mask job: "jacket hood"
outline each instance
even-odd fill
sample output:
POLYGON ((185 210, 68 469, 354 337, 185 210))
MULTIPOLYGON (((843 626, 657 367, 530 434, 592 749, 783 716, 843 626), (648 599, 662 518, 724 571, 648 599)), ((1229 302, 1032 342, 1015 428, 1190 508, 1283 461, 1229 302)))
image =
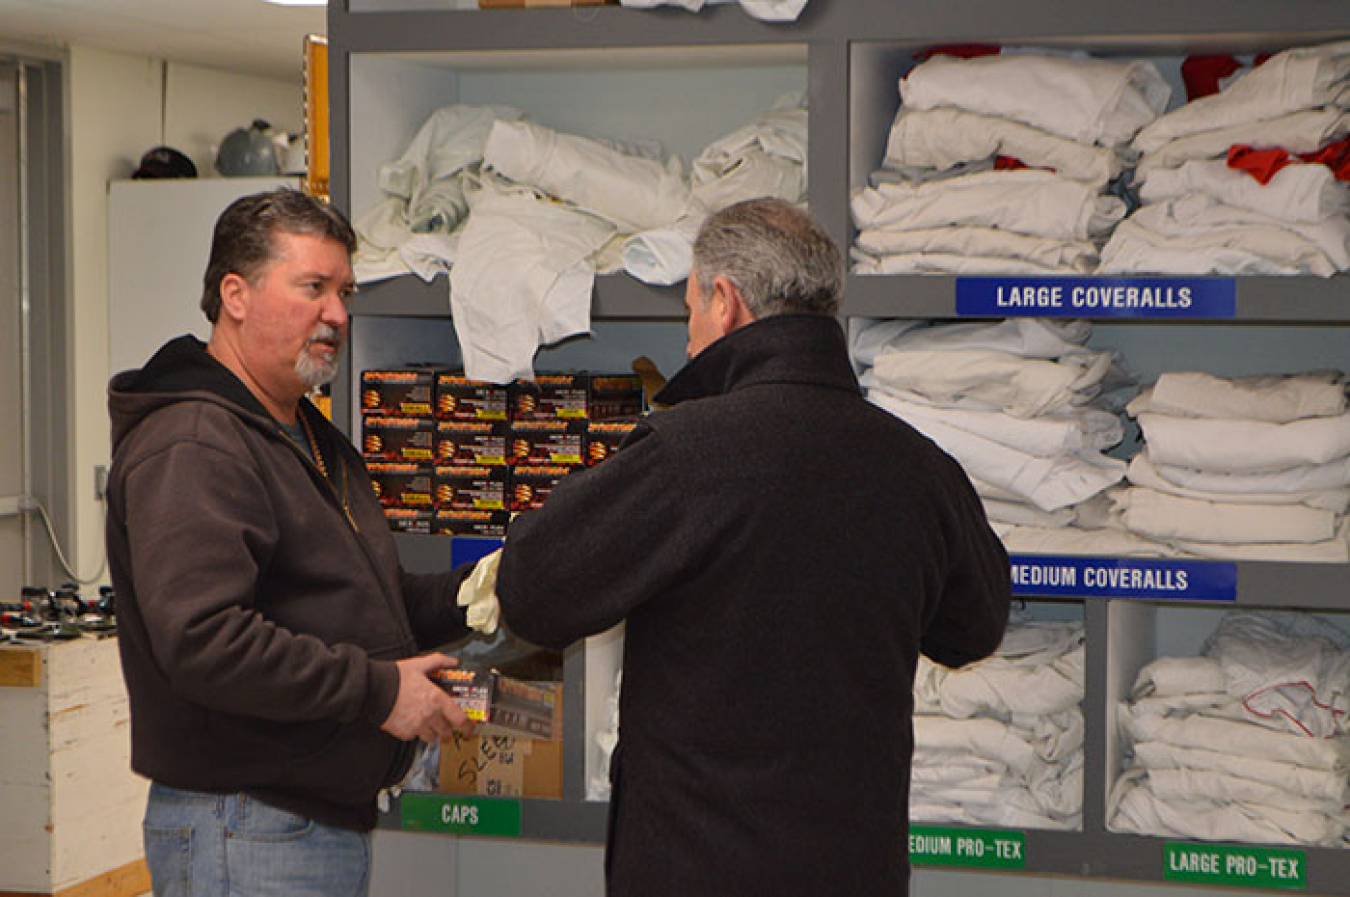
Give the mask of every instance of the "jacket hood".
POLYGON ((183 335, 163 345, 143 368, 123 372, 113 377, 109 385, 109 409, 112 427, 113 450, 139 422, 159 408, 182 401, 214 401, 230 407, 244 418, 256 418, 259 426, 275 429, 275 421, 260 402, 237 376, 207 352, 205 343, 191 335, 183 335))
POLYGON ((810 314, 786 314, 763 318, 729 333, 712 343, 680 370, 654 398, 657 403, 673 405, 686 400, 724 394, 735 388, 764 383, 809 383, 860 392, 860 386, 848 359, 847 342, 840 324, 832 317, 810 314))

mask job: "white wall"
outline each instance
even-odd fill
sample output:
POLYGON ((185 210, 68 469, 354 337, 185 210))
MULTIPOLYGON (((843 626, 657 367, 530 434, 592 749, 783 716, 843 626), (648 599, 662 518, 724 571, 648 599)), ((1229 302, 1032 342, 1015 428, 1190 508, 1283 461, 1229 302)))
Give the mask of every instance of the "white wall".
MULTIPOLYGON (((267 118, 276 128, 292 131, 303 123, 300 47, 296 54, 295 83, 239 75, 99 49, 75 46, 69 50, 67 133, 70 147, 71 373, 72 392, 67 405, 72 451, 69 487, 74 498, 75 533, 67 554, 79 575, 87 577, 95 571, 103 554, 103 517, 93 497, 93 468, 110 463, 109 424, 106 409, 106 387, 109 374, 108 343, 107 197, 109 180, 129 178, 144 151, 161 143, 176 146, 193 158, 202 176, 214 176, 209 145, 255 116, 267 118)), ((184 295, 182 302, 195 303, 197 297, 184 295)))

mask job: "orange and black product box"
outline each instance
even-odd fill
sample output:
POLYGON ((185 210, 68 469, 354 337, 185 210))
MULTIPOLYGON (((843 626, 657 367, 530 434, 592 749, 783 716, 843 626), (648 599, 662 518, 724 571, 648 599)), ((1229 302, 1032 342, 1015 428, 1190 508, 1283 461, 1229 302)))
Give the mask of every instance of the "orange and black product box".
POLYGON ((498 466, 507 464, 507 424, 500 422, 474 421, 438 421, 436 425, 435 464, 440 465, 498 466))
POLYGON ((442 535, 494 538, 504 538, 510 518, 509 512, 492 510, 466 510, 442 509, 435 511, 434 532, 442 535))
POLYGON ((431 675, 432 680, 454 698, 469 719, 520 736, 553 740, 557 735, 554 723, 558 701, 557 687, 550 684, 537 684, 509 677, 494 670, 476 670, 465 668, 436 670, 431 675))
POLYGON ((390 527, 394 532, 424 534, 432 534, 434 530, 434 512, 428 509, 419 509, 396 507, 385 507, 384 512, 390 527))
POLYGON ((592 420, 600 420, 638 416, 644 411, 641 379, 631 374, 606 374, 592 373, 590 377, 587 415, 592 420))
POLYGON ((435 377, 435 417, 442 420, 481 421, 507 421, 508 390, 506 386, 483 381, 470 380, 461 373, 441 372, 435 377))
POLYGON ((592 466, 601 463, 618 451, 620 446, 637 425, 637 419, 630 419, 594 420, 588 422, 586 464, 592 466))
POLYGON ((505 466, 436 466, 434 481, 434 504, 437 510, 447 509, 462 510, 506 510, 508 470, 505 466))
POLYGON ((362 419, 362 453, 366 461, 408 462, 430 464, 433 460, 435 449, 435 422, 429 419, 397 417, 367 416, 362 419))
POLYGON ((360 403, 362 415, 431 418, 433 414, 433 396, 435 372, 430 368, 414 368, 399 370, 363 370, 361 377, 360 403))
POLYGON ((510 423, 508 434, 508 462, 513 465, 539 466, 546 465, 577 466, 585 462, 587 422, 583 420, 520 420, 510 423))
POLYGON ((510 493, 509 502, 511 511, 522 511, 540 508, 561 479, 576 468, 553 465, 537 466, 527 466, 517 465, 511 469, 510 493))
POLYGON ((589 383, 589 375, 582 373, 565 374, 538 374, 533 381, 516 380, 510 387, 510 419, 518 420, 585 419, 587 414, 589 383))
POLYGON ((377 497, 385 508, 432 509, 432 489, 433 469, 430 465, 396 462, 371 462, 367 464, 377 497))

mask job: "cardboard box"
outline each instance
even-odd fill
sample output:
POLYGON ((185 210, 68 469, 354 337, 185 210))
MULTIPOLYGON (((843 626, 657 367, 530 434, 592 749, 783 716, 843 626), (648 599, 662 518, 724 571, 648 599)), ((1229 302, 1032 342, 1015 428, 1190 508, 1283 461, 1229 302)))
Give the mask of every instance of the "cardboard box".
POLYGON ((544 465, 577 466, 585 462, 587 422, 580 420, 524 420, 512 422, 509 426, 509 442, 508 462, 513 465, 544 465))
POLYGON ((538 374, 534 381, 516 381, 510 387, 510 416, 512 420, 530 420, 585 419, 587 415, 589 378, 585 373, 556 374, 538 374))
POLYGON ((505 510, 508 485, 508 469, 503 466, 456 466, 436 466, 434 480, 434 504, 437 509, 474 510, 505 510))
POLYGON ((468 379, 461 373, 442 372, 437 374, 435 382, 435 416, 441 420, 480 421, 503 421, 507 420, 508 390, 506 386, 468 379))
POLYGON ((514 797, 560 799, 562 795, 562 741, 523 738, 498 733, 463 736, 457 733, 440 744, 439 790, 443 792, 498 797, 514 797))
POLYGON ((385 508, 402 508, 431 510, 433 506, 432 484, 433 470, 432 466, 397 462, 371 462, 366 465, 372 478, 377 498, 385 508))
POLYGON ((511 511, 522 511, 540 508, 561 479, 574 468, 559 466, 517 466, 512 468, 510 488, 509 506, 511 511))
POLYGON ((436 464, 479 466, 506 465, 507 435, 507 424, 500 422, 474 421, 438 421, 436 427, 436 464))
POLYGON ((362 454, 367 462, 376 461, 422 463, 431 464, 435 451, 435 422, 425 418, 366 416, 362 422, 362 454))
POLYGON ((433 532, 443 535, 501 539, 505 536, 510 517, 509 511, 442 509, 435 511, 433 532))
MULTIPOLYGON (((556 683, 529 683, 495 674, 497 706, 503 706, 502 682, 526 690, 532 701, 544 693, 552 697, 551 738, 534 738, 516 734, 499 726, 483 725, 475 735, 466 737, 457 733, 440 744, 439 789, 444 792, 500 797, 562 798, 562 729, 561 687, 556 683)), ((465 671, 451 670, 446 672, 461 674, 465 671)))
POLYGON ((592 421, 588 423, 586 462, 588 466, 593 466, 602 462, 617 452, 624 439, 634 430, 638 422, 635 418, 619 420, 592 421))
POLYGON ((433 411, 434 372, 430 369, 402 369, 398 370, 363 370, 361 377, 360 406, 363 415, 431 418, 433 411))

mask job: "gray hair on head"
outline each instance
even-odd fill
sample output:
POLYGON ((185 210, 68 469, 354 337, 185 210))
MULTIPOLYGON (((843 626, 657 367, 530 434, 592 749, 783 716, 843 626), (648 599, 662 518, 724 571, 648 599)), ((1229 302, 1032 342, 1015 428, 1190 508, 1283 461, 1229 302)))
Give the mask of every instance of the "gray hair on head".
POLYGON ((297 235, 312 235, 334 240, 345 247, 349 255, 357 249, 357 238, 346 218, 334 207, 320 199, 289 187, 251 195, 236 200, 222 213, 215 224, 210 255, 204 278, 201 308, 212 325, 217 322, 221 306, 220 285, 225 276, 234 272, 253 285, 276 256, 275 233, 282 232, 297 235))
POLYGON ((830 316, 837 315, 843 285, 840 252, 828 234, 808 212, 789 202, 769 197, 738 202, 711 215, 702 225, 693 247, 693 273, 704 301, 712 294, 715 279, 721 276, 736 285, 748 310, 758 319, 781 314, 804 313, 830 316))

